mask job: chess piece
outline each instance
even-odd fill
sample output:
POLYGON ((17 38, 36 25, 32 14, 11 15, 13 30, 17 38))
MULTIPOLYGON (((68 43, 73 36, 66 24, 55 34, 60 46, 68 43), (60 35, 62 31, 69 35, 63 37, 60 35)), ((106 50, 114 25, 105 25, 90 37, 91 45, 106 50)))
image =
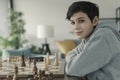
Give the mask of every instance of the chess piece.
POLYGON ((13 62, 15 62, 15 56, 13 56, 13 62))
POLYGON ((46 80, 45 71, 46 70, 39 70, 38 76, 38 80, 46 80))
POLYGON ((13 62, 13 56, 11 54, 10 59, 10 60, 8 61, 13 62))
POLYGON ((15 64, 14 69, 14 71, 13 80, 18 80, 17 77, 18 72, 18 68, 15 64))
POLYGON ((29 68, 31 65, 31 59, 29 55, 28 60, 29 68))
POLYGON ((11 60, 11 56, 8 57, 8 61, 10 64, 11 60))
POLYGON ((34 65, 33 70, 33 74, 36 75, 37 74, 37 70, 38 70, 36 65, 34 65))
POLYGON ((48 66, 46 58, 44 58, 44 70, 47 71, 48 71, 48 66))
POLYGON ((45 71, 46 70, 42 70, 42 76, 41 80, 46 80, 45 71))
POLYGON ((2 67, 2 60, 0 60, 0 70, 2 67))
POLYGON ((49 77, 48 75, 49 79, 50 80, 54 80, 53 75, 54 74, 50 72, 49 77))
POLYGON ((42 70, 42 75, 45 76, 45 70, 42 70))
POLYGON ((33 65, 36 65, 37 63, 36 59, 33 59, 33 65))
POLYGON ((59 54, 55 53, 54 65, 57 66, 59 66, 58 55, 59 54))
POLYGON ((16 56, 16 61, 19 62, 19 56, 16 56))
POLYGON ((9 75, 7 75, 6 78, 6 80, 12 80, 12 77, 9 75))
POLYGON ((28 80, 35 80, 32 78, 28 78, 28 80))
POLYGON ((24 57, 24 53, 22 53, 21 58, 21 67, 25 67, 26 66, 24 57))
POLYGON ((54 74, 50 72, 50 74, 48 74, 45 80, 54 80, 53 75, 54 74))
POLYGON ((41 70, 39 70, 38 75, 39 80, 41 80, 43 75, 41 70))
POLYGON ((18 76, 14 74, 13 79, 11 80, 18 80, 17 77, 18 76))
POLYGON ((48 52, 46 57, 47 59, 47 64, 50 65, 51 63, 49 58, 49 54, 48 52))
POLYGON ((39 79, 37 75, 37 74, 33 76, 34 79, 32 80, 38 80, 39 79))

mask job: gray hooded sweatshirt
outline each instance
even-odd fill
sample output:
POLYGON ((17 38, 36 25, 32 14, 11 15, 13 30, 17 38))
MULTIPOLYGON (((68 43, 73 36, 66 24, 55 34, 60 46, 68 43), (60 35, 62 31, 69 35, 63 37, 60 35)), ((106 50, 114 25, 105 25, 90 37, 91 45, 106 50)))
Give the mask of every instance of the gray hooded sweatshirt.
MULTIPOLYGON (((81 44, 80 44, 74 49, 69 52, 66 57, 66 62, 65 71, 67 75, 73 76, 82 77, 87 75, 88 80, 120 80, 120 41, 120 37, 119 33, 118 33, 114 30, 108 27, 108 25, 99 25, 92 34, 89 38, 88 40, 82 40, 81 44)), ((74 80, 74 79, 75 78, 71 79, 74 80)))

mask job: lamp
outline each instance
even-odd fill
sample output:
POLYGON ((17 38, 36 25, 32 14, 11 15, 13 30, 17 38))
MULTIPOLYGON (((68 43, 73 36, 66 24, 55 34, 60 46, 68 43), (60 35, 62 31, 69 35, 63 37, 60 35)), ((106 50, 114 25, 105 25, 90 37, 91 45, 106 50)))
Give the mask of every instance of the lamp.
POLYGON ((45 54, 48 52, 50 54, 51 54, 50 47, 49 49, 49 44, 47 42, 47 38, 55 36, 54 35, 54 30, 53 26, 47 25, 38 25, 37 28, 37 37, 40 38, 44 38, 45 39, 45 43, 43 44, 42 45, 42 53, 45 54))

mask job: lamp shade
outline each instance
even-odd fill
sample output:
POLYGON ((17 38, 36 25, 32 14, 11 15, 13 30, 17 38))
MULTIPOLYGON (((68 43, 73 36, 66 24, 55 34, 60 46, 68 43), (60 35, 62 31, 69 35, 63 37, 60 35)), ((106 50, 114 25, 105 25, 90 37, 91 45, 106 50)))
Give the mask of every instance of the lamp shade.
POLYGON ((54 37, 54 27, 50 25, 38 25, 37 28, 37 37, 39 38, 43 38, 54 37))

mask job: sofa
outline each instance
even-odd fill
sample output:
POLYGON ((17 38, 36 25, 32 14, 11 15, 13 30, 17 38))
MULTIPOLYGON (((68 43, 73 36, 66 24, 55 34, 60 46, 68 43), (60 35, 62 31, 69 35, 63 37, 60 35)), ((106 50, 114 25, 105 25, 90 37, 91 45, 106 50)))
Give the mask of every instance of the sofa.
POLYGON ((31 53, 30 48, 21 48, 19 49, 4 49, 2 52, 2 57, 1 55, 2 60, 6 60, 10 57, 8 56, 19 56, 23 54, 23 52, 25 57, 31 56, 31 53))

